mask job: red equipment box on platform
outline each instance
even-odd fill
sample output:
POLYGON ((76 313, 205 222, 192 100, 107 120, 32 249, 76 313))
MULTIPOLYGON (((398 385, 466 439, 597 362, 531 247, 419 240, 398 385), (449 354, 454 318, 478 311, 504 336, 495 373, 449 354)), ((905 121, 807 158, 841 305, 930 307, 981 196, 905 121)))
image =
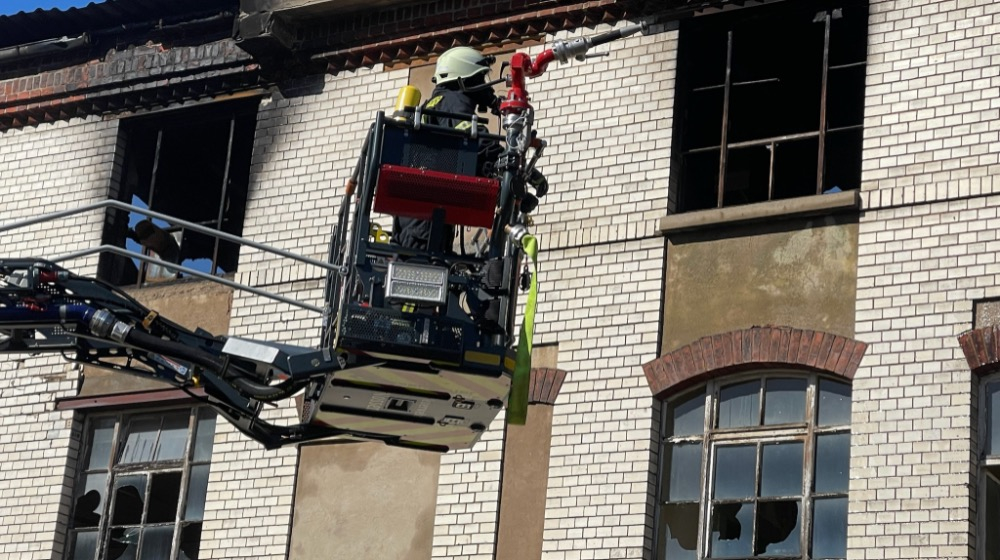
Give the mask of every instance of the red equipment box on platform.
POLYGON ((383 164, 380 168, 374 204, 374 211, 397 216, 430 220, 435 209, 440 208, 444 210, 446 224, 488 228, 492 226, 499 189, 499 180, 426 170, 388 164, 383 164))

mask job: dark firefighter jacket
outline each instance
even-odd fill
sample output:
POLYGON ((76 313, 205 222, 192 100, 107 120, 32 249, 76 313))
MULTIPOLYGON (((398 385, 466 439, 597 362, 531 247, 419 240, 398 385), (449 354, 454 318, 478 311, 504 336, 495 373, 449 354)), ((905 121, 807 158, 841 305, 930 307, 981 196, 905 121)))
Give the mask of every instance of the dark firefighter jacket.
MULTIPOLYGON (((407 217, 393 217, 393 241, 404 247, 421 250, 427 250, 431 232, 431 222, 407 217)), ((429 100, 425 103, 424 108, 465 115, 475 115, 477 105, 476 101, 466 93, 444 87, 438 86, 433 91, 429 100)), ((463 121, 455 119, 424 116, 424 123, 462 128, 470 126, 468 120, 463 121)), ((454 227, 450 225, 445 225, 443 239, 445 245, 444 250, 450 249, 454 236, 454 227)))

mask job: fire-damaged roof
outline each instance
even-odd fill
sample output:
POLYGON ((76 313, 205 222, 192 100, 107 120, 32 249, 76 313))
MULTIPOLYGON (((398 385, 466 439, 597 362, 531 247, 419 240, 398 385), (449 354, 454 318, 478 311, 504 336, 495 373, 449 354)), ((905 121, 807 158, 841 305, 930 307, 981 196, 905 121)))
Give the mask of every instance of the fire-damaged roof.
POLYGON ((88 31, 126 27, 137 22, 164 20, 165 24, 175 17, 188 16, 193 13, 229 10, 238 12, 240 0, 106 0, 98 3, 93 2, 82 8, 39 10, 0 17, 0 48, 31 43, 48 39, 66 36, 73 37, 88 31))
POLYGON ((306 0, 107 0, 80 8, 26 12, 0 18, 0 131, 75 117, 168 105, 176 102, 258 90, 310 74, 331 73, 430 58, 455 45, 496 47, 569 29, 628 20, 663 21, 724 4, 742 4, 742 0, 306 0))

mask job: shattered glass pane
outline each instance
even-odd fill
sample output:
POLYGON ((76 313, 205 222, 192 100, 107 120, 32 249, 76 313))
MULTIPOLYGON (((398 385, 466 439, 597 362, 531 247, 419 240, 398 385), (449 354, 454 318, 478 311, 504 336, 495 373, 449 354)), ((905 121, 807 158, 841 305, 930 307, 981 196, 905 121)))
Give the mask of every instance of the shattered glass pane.
POLYGON ((714 504, 711 521, 711 556, 719 558, 734 557, 746 557, 751 555, 751 551, 753 528, 753 504, 714 504))
POLYGON ((163 461, 182 459, 185 453, 190 417, 188 411, 163 416, 159 440, 154 460, 163 461))
POLYGON ((698 500, 700 495, 701 481, 701 460, 702 446, 699 442, 694 444, 677 444, 670 447, 670 473, 667 500, 676 501, 698 500))
POLYGON ((755 495, 756 445, 744 445, 742 446, 718 446, 716 453, 714 499, 727 499, 751 497, 755 495))
POLYGON ((103 472, 86 475, 81 488, 78 492, 74 509, 74 528, 98 527, 102 515, 108 474, 103 472))
POLYGON ((987 426, 986 453, 989 455, 996 455, 1000 454, 1000 383, 989 383, 986 388, 987 426))
POLYGON ((851 389, 850 385, 829 380, 821 379, 819 383, 818 412, 818 426, 846 425, 850 423, 851 409, 851 389))
POLYGON ((210 409, 206 407, 199 410, 198 417, 196 437, 194 445, 193 461, 198 462, 206 461, 210 460, 212 451, 216 421, 216 413, 210 409))
POLYGON ((847 524, 847 497, 821 498, 814 501, 812 536, 812 559, 838 559, 846 557, 847 524))
POLYGON ((174 522, 176 519, 180 494, 182 472, 167 472, 152 474, 150 485, 149 504, 146 523, 159 523, 174 522))
POLYGON ((90 446, 86 470, 105 469, 109 468, 111 452, 113 444, 114 428, 116 420, 114 417, 96 419, 91 423, 90 446))
POLYGON ((807 380, 803 379, 783 379, 767 379, 765 388, 764 419, 764 425, 771 425, 793 423, 801 423, 805 421, 806 394, 807 380))
POLYGON ((183 519, 188 520, 202 520, 203 516, 209 475, 210 465, 206 464, 191 467, 189 475, 185 510, 183 519))
POLYGON ((157 437, 160 425, 160 417, 138 417, 130 420, 126 429, 127 433, 118 464, 126 464, 153 461, 157 437))
POLYGON ((168 526, 163 526, 149 527, 144 530, 141 551, 139 555, 139 560, 170 560, 172 543, 174 530, 172 525, 168 526))
POLYGON ((136 556, 140 533, 140 529, 136 528, 119 528, 111 529, 107 547, 107 560, 136 560, 136 556))
POLYGON ((847 492, 848 486, 850 455, 850 433, 840 433, 838 434, 823 434, 817 436, 816 449, 815 493, 840 492, 847 492))
POLYGON ((729 428, 759 425, 759 420, 760 380, 732 385, 720 389, 718 428, 729 428))
POLYGON ((803 453, 803 442, 782 442, 771 444, 764 444, 762 452, 761 485, 760 496, 797 496, 802 495, 803 453))
POLYGON ((754 548, 754 555, 798 556, 800 552, 800 502, 796 500, 782 500, 780 501, 768 501, 758 503, 757 520, 757 536, 754 548))
POLYGON ((178 560, 195 560, 199 559, 200 542, 202 523, 197 523, 183 524, 180 538, 178 560))
POLYGON ((69 557, 72 560, 94 560, 98 538, 98 531, 84 531, 77 533, 72 550, 69 557))
POLYGON ((666 436, 681 436, 702 434, 704 430, 704 409, 705 395, 702 390, 686 398, 670 402, 670 411, 672 418, 672 429, 666 436))
POLYGON ((699 507, 699 503, 687 503, 683 504, 668 504, 663 507, 663 515, 666 526, 665 557, 672 560, 695 560, 697 556, 697 546, 699 507))
POLYGON ((114 496, 112 520, 112 525, 137 525, 141 523, 145 499, 146 479, 145 475, 130 475, 117 478, 114 483, 114 496))

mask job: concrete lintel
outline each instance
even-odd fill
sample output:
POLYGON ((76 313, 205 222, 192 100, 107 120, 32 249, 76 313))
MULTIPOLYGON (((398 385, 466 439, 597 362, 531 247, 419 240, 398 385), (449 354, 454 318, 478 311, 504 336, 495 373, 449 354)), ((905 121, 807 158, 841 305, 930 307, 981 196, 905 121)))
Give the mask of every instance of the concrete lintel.
POLYGON ((812 215, 854 211, 860 209, 860 191, 855 190, 844 192, 765 202, 739 206, 696 211, 665 216, 660 221, 659 230, 662 235, 698 230, 724 224, 737 224, 786 219, 812 215))

